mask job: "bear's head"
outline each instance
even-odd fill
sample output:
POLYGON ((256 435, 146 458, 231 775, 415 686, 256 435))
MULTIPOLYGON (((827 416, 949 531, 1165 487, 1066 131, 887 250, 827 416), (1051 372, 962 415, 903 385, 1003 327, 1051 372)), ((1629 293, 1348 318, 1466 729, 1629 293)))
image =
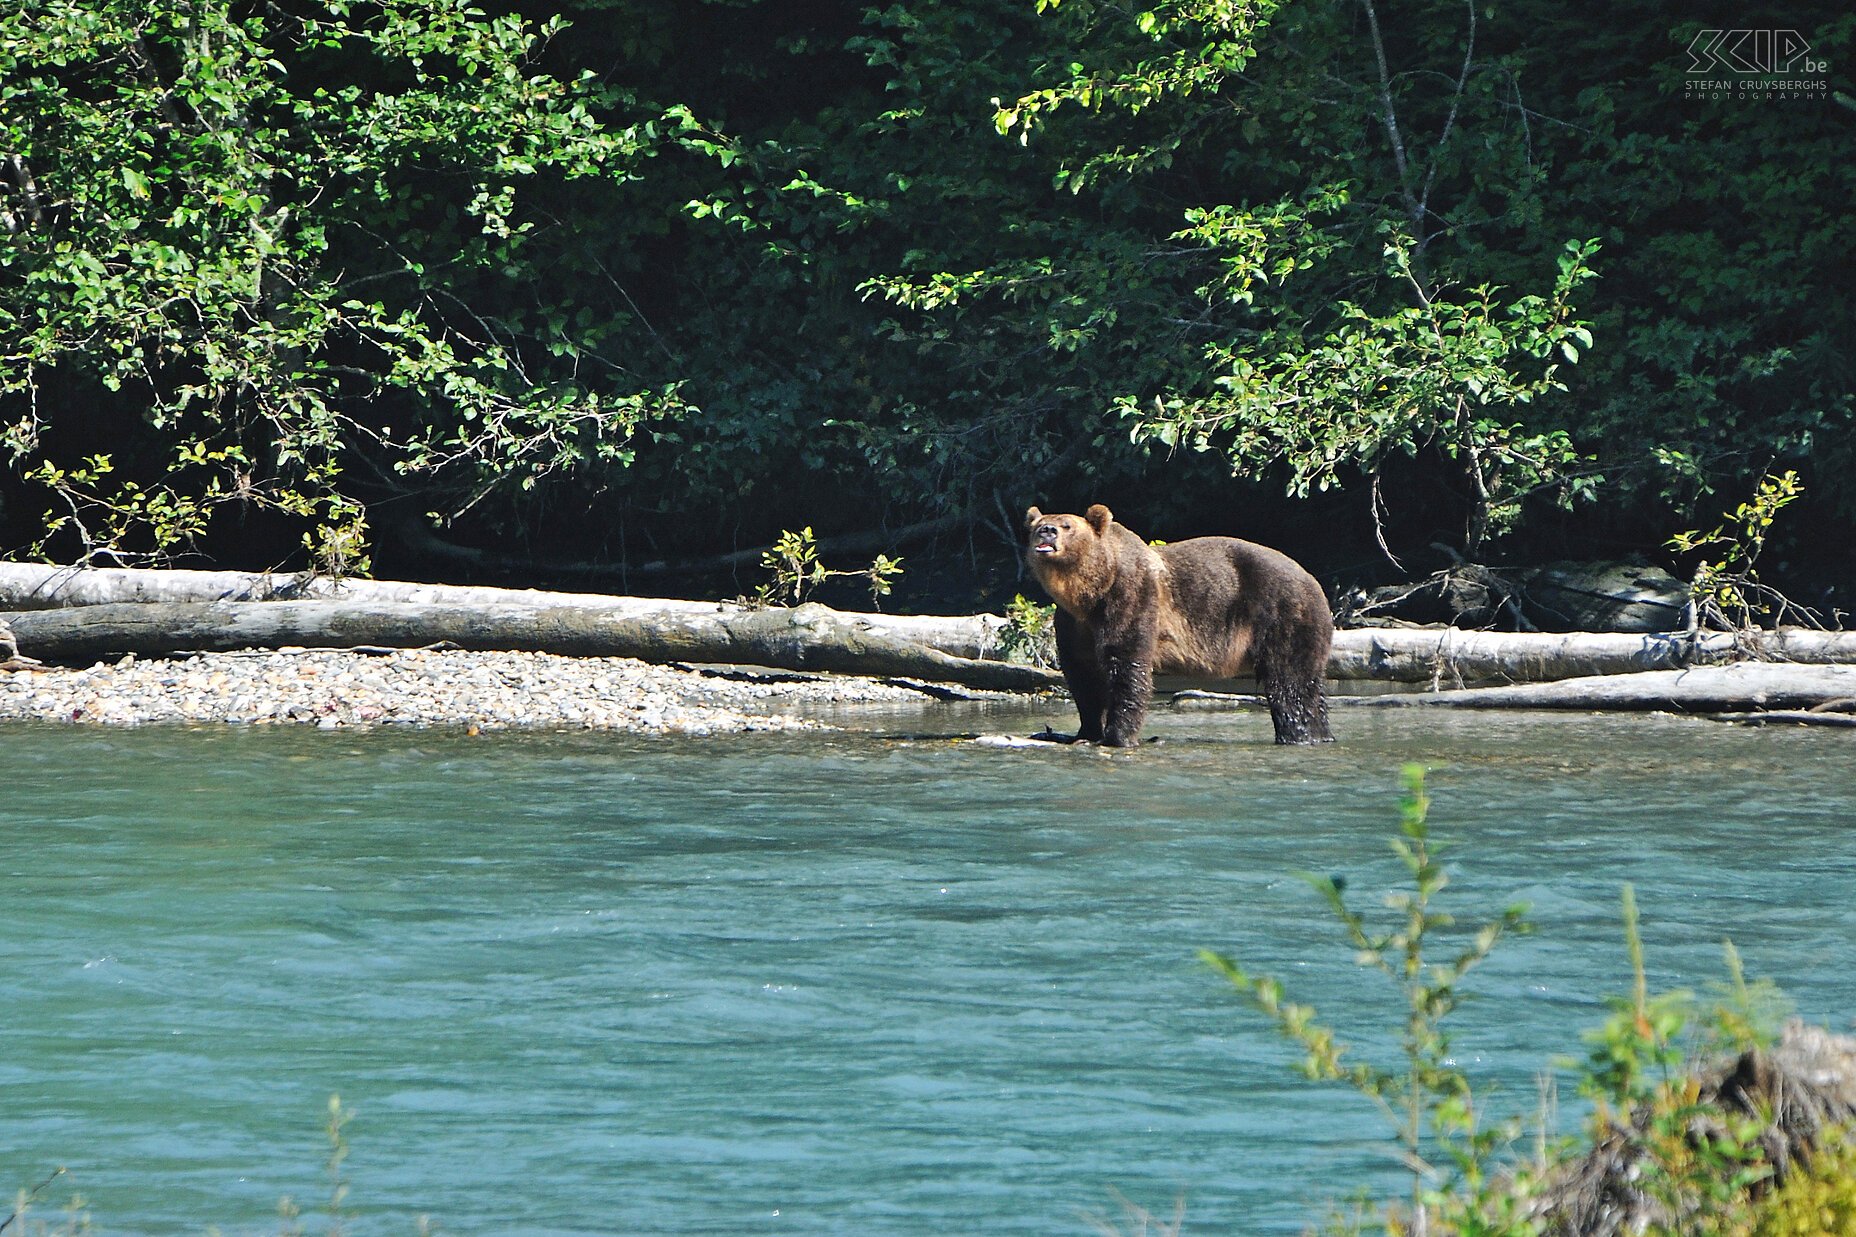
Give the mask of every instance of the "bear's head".
POLYGON ((1088 561, 1094 554, 1113 520, 1112 512, 1104 505, 1095 503, 1081 516, 1070 514, 1044 514, 1036 507, 1029 508, 1026 514, 1026 556, 1034 569, 1071 568, 1088 561))

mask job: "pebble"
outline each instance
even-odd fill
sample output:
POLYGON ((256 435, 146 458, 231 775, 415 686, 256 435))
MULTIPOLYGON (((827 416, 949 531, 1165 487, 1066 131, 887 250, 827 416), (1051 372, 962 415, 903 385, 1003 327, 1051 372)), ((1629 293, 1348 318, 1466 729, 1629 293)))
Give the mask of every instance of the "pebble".
POLYGON ((896 683, 850 676, 712 673, 621 658, 574 658, 542 653, 406 650, 377 655, 341 651, 289 649, 100 663, 89 668, 0 671, 0 720, 31 719, 83 724, 132 726, 147 723, 300 724, 332 729, 386 725, 459 726, 474 730, 547 727, 657 734, 702 734, 830 728, 793 712, 798 707, 866 702, 925 702, 923 692, 896 683))

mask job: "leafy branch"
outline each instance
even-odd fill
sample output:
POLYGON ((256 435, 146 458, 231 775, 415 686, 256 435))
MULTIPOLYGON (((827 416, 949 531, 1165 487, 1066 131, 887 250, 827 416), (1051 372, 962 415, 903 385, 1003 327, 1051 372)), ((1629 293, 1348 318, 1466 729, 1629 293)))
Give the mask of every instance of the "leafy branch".
POLYGON ((870 590, 873 605, 880 610, 880 598, 891 593, 894 579, 902 573, 901 558, 878 554, 869 567, 850 570, 828 569, 819 557, 816 536, 808 526, 796 532, 786 529, 762 555, 761 566, 773 574, 773 579, 759 586, 752 600, 759 605, 798 606, 818 587, 832 578, 865 579, 870 590))
POLYGON ((1677 553, 1701 553, 1690 588, 1691 625, 1736 631, 1755 629, 1766 619, 1776 625, 1789 616, 1819 626, 1816 616, 1760 581, 1755 567, 1778 514, 1803 494, 1803 488, 1794 469, 1762 477, 1752 498, 1736 506, 1717 527, 1707 532, 1690 530, 1678 533, 1666 543, 1677 553))
MULTIPOLYGON (((1386 272, 1410 290, 1411 302, 1382 312, 1345 300, 1335 308, 1336 324, 1312 340, 1300 324, 1271 328, 1250 342, 1217 342, 1206 349, 1218 390, 1203 396, 1175 395, 1148 403, 1126 396, 1119 403, 1137 438, 1225 454, 1236 471, 1284 466, 1295 494, 1334 487, 1347 467, 1375 473, 1387 455, 1433 446, 1460 462, 1471 491, 1463 541, 1470 556, 1517 521, 1523 498, 1553 488, 1566 503, 1596 485, 1595 471, 1563 430, 1529 430, 1516 409, 1562 387, 1559 365, 1575 362, 1594 339, 1572 306, 1575 291, 1592 277, 1596 241, 1574 242, 1561 253, 1552 293, 1503 299, 1492 285, 1477 286, 1457 294, 1419 282, 1410 239, 1395 233, 1384 246, 1386 272)), ((1225 222, 1208 220, 1187 231, 1214 243, 1225 222)))
POLYGON ((1489 1178, 1489 1158, 1519 1132, 1513 1122, 1485 1125, 1469 1077, 1455 1062, 1443 1021, 1458 1006, 1461 980, 1487 957, 1503 935, 1531 932, 1524 905, 1513 905, 1475 930, 1446 963, 1432 962, 1425 952, 1433 936, 1456 925, 1453 917, 1434 908, 1433 902, 1449 881, 1437 857, 1443 846, 1430 838, 1423 768, 1412 764, 1403 770, 1399 833, 1391 845, 1412 879, 1411 891, 1388 895, 1386 905, 1393 913, 1393 925, 1380 931, 1345 903, 1342 883, 1334 877, 1303 874, 1342 926, 1359 965, 1386 975, 1404 997, 1406 1016, 1400 1040, 1402 1060, 1395 1068, 1349 1058, 1349 1048, 1310 1006, 1286 1001, 1279 980, 1250 974, 1234 961, 1209 949, 1199 954, 1306 1053, 1299 1068, 1310 1079, 1344 1082, 1374 1103, 1393 1129, 1401 1159, 1412 1172, 1412 1209, 1419 1218, 1445 1205, 1454 1188, 1480 1199, 1489 1178), (1451 1164, 1448 1174, 1434 1159, 1434 1144, 1451 1164))

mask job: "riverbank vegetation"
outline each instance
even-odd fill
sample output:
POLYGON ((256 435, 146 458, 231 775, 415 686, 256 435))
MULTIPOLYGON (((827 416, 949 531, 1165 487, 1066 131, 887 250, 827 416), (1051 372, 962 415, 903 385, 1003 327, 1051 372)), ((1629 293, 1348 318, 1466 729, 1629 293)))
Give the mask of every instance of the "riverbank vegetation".
POLYGON ((1011 596, 1012 514, 1031 501, 1109 501, 1156 536, 1253 532, 1333 575, 1422 573, 1450 561, 1642 555, 1691 573, 1705 549, 1669 550, 1672 535, 1715 527, 1770 476, 1796 471, 1800 497, 1761 564, 1764 581, 1805 602, 1848 600, 1849 546, 1813 531, 1853 515, 1852 251, 1844 240, 1856 18, 1812 2, 1784 17, 1808 49, 1783 65, 1710 58, 1703 31, 1742 24, 1742 12, 1609 11, 1602 22, 1544 3, 1423 5, 1387 21, 1374 0, 1173 0, 1132 11, 1080 1, 970 0, 930 7, 600 0, 475 8, 418 0, 250 6, 29 0, 0 19, 0 548, 118 563, 197 554, 230 566, 510 578, 728 596, 783 530, 812 527, 825 558, 908 552, 910 589, 999 605, 1011 596))
POLYGON ((1633 983, 1629 996, 1607 998, 1610 1016, 1586 1034, 1586 1055, 1564 1061, 1589 1112, 1577 1139, 1555 1136, 1546 1110, 1537 1114, 1530 1147, 1523 1114, 1499 1115, 1462 1065, 1444 1021, 1465 997, 1463 980, 1507 935, 1530 931, 1526 906, 1514 905, 1467 932, 1437 903, 1450 881, 1430 829, 1423 769, 1406 767, 1394 850, 1411 878, 1411 890, 1386 895, 1392 922, 1384 931, 1350 906, 1339 878, 1305 875, 1342 927, 1357 966, 1380 973, 1400 991, 1407 1014, 1396 1065, 1361 1059, 1314 1009, 1288 999, 1282 984, 1212 950, 1200 954, 1303 1054, 1297 1068, 1311 1080, 1346 1083, 1371 1101, 1387 1122, 1412 1186, 1406 1200, 1379 1202, 1334 1225, 1338 1231, 1509 1237, 1600 1237, 1643 1232, 1691 1237, 1771 1237, 1856 1232, 1856 1142, 1856 1041, 1784 1019, 1789 1005, 1771 984, 1747 981, 1731 943, 1725 945, 1726 980, 1707 1001, 1685 991, 1650 993, 1633 890, 1622 888, 1623 932, 1633 983))

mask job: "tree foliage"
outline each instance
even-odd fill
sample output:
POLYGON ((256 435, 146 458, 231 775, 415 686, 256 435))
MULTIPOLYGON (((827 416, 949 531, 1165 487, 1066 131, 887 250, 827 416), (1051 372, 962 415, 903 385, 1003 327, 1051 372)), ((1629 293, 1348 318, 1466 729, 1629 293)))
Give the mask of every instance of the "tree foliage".
POLYGON ((1237 531, 1207 516, 1246 493, 1291 525, 1299 496, 1340 486, 1371 497, 1349 509, 1400 554, 1441 534, 1463 554, 1513 553, 1629 515, 1634 547, 1652 553, 1770 473, 1799 472, 1805 518, 1850 516, 1856 341, 1847 217, 1856 113, 1834 101, 1856 59, 1856 18, 1825 2, 1788 14, 1826 70, 1802 98, 1742 78, 1724 98, 1689 89, 1687 48, 1701 29, 1747 24, 1739 10, 1608 12, 1602 22, 1546 4, 1440 0, 1383 12, 1377 0, 1170 0, 1132 9, 1086 0, 980 0, 828 10, 764 0, 573 0, 527 18, 424 0, 98 4, 29 0, 0 18, 0 451, 12 467, 0 487, 8 543, 42 540, 50 555, 238 544, 221 508, 289 517, 326 562, 364 558, 377 532, 437 512, 451 537, 638 561, 770 542, 782 528, 860 529, 945 515, 1000 525, 1028 499, 1067 492, 1144 507, 1157 530, 1237 531))
POLYGON ((309 543, 325 561, 353 552, 366 519, 357 470, 389 493, 418 476, 425 501, 467 506, 497 484, 524 484, 592 460, 622 461, 638 423, 676 411, 673 388, 644 386, 603 350, 609 332, 537 296, 539 221, 522 206, 527 188, 544 179, 629 180, 653 148, 652 126, 611 123, 625 100, 586 76, 566 80, 536 71, 538 48, 562 29, 432 0, 321 4, 252 14, 217 3, 102 4, 31 0, 0 17, 0 146, 11 174, 0 219, 11 236, 0 254, 0 399, 7 410, 0 448, 63 499, 41 546, 165 554, 199 536, 214 507, 233 502, 278 508, 310 524, 309 543), (149 440, 126 476, 115 443, 103 451, 84 425, 85 403, 97 386, 139 407, 149 440))

